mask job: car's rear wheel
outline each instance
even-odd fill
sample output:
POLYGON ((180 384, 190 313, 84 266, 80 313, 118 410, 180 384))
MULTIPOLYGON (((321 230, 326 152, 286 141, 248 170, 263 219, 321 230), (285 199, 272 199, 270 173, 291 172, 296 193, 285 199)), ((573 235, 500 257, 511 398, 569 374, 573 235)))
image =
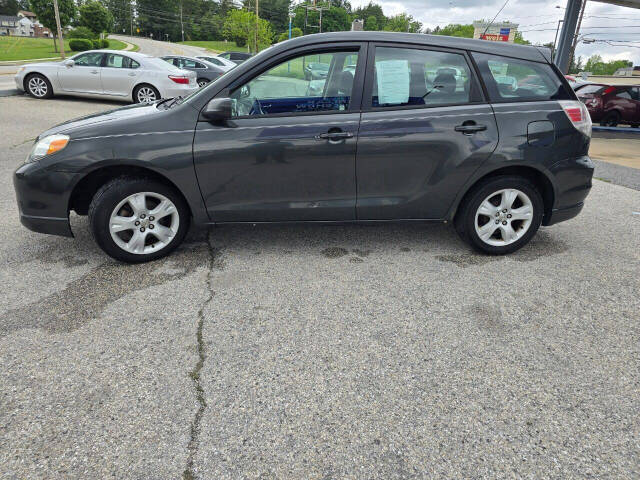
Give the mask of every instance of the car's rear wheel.
POLYGON ((157 181, 145 178, 119 177, 103 185, 94 196, 89 208, 89 222, 95 240, 106 253, 115 259, 131 263, 139 263, 157 259, 166 256, 181 243, 188 229, 190 220, 189 210, 182 196, 169 186, 157 181))
POLYGON ((143 84, 136 87, 133 92, 133 99, 135 103, 151 103, 161 98, 159 92, 156 88, 151 85, 143 84))
POLYGON ((51 84, 48 79, 44 76, 40 74, 35 73, 28 76, 25 82, 27 92, 32 96, 39 99, 52 97, 53 91, 51 84))
POLYGON ((197 83, 199 87, 203 87, 207 85, 209 82, 209 80, 201 78, 197 80, 197 83))
POLYGON ((602 127, 603 126, 615 127, 620 123, 621 117, 619 112, 615 111, 610 111, 612 112, 607 113, 600 123, 602 127))
POLYGON ((544 203, 538 189, 526 178, 515 176, 499 176, 489 178, 481 182, 465 197, 456 217, 456 228, 461 237, 476 249, 488 254, 499 255, 514 252, 529 242, 540 226, 544 213, 544 203))

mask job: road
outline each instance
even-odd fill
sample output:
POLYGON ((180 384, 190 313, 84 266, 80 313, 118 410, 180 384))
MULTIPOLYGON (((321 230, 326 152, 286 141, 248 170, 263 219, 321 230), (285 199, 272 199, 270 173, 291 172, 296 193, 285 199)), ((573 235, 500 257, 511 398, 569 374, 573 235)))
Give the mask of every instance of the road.
POLYGON ((10 174, 24 160, 37 133, 60 121, 119 105, 72 99, 37 100, 27 97, 0 98, 1 149, 0 174, 0 283, 0 477, 5 478, 214 478, 317 479, 486 478, 639 478, 638 439, 640 356, 640 215, 640 191, 596 180, 583 213, 574 220, 541 230, 529 246, 506 258, 473 254, 446 225, 220 227, 206 231, 193 230, 176 254, 157 262, 130 267, 106 258, 90 239, 85 217, 72 217, 74 240, 31 233, 20 225, 10 174))
POLYGON ((140 47, 139 52, 154 56, 171 55, 179 55, 194 56, 203 54, 207 52, 207 50, 203 48, 169 42, 159 41, 143 37, 134 37, 122 35, 116 35, 110 34, 109 37, 118 40, 137 45, 140 47))

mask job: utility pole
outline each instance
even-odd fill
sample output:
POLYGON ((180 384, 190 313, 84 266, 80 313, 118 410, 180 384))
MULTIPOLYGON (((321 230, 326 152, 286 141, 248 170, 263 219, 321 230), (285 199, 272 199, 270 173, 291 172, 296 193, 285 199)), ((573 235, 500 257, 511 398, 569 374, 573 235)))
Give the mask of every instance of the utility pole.
POLYGON ((255 49, 254 51, 257 55, 258 51, 258 38, 259 18, 259 0, 256 0, 255 3, 256 26, 255 31, 255 49))
POLYGON ((182 3, 181 1, 180 8, 180 14, 181 32, 182 42, 184 42, 184 36, 183 17, 183 10, 182 3))
POLYGON ((288 38, 291 39, 292 37, 292 19, 295 17, 295 13, 290 11, 289 14, 289 31, 288 38))
POLYGON ((130 35, 133 36, 133 18, 132 5, 132 1, 130 0, 130 35))
POLYGON ((575 51, 577 46, 579 33, 580 31, 581 25, 583 18, 586 5, 586 0, 582 0, 582 4, 580 14, 577 25, 576 30, 573 41, 571 51, 569 62, 569 69, 574 62, 575 56, 575 51))
POLYGON ((64 40, 62 36, 62 30, 61 25, 58 5, 58 1, 54 0, 54 10, 57 28, 58 39, 59 41, 60 52, 63 59, 65 58, 64 45, 64 40))

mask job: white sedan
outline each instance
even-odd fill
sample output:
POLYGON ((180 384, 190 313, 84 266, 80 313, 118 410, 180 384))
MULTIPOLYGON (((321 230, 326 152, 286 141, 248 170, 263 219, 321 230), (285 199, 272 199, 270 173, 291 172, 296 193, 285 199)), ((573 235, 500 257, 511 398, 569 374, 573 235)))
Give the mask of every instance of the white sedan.
POLYGON ((198 88, 195 73, 180 69, 160 59, 139 53, 108 50, 93 50, 80 53, 64 61, 30 64, 20 67, 15 77, 16 86, 19 90, 24 91, 37 98, 48 98, 58 94, 128 100, 138 103, 145 102, 149 103, 162 98, 170 98, 188 94, 198 88))

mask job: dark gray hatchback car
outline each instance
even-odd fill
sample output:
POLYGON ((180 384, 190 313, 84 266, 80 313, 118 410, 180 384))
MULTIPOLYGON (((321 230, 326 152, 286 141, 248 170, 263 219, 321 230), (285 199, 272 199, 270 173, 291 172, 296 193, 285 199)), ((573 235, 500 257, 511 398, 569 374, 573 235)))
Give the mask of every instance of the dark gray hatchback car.
POLYGON ((549 225, 577 216, 591 187, 593 164, 587 155, 592 130, 588 112, 550 60, 547 49, 439 36, 365 32, 345 32, 303 36, 267 49, 190 96, 126 107, 60 124, 39 136, 25 164, 16 170, 14 180, 22 224, 35 231, 72 237, 68 216, 71 210, 89 217, 89 225, 98 244, 112 257, 129 262, 147 261, 166 255, 182 242, 190 223, 209 224, 236 222, 347 222, 422 221, 453 222, 460 235, 476 249, 491 254, 511 253, 526 244, 542 224, 549 225), (325 78, 305 78, 305 65, 321 63, 329 65, 325 78))

